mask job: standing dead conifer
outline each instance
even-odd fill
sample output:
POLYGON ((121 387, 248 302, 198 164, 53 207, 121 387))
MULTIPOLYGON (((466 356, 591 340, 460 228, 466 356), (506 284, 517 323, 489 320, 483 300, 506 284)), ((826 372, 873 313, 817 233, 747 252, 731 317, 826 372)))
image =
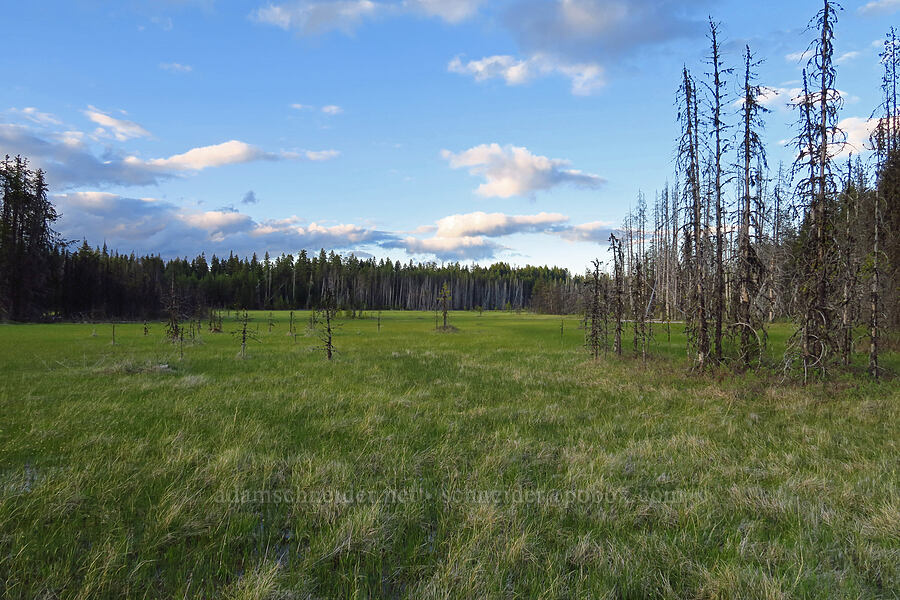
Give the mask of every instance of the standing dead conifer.
POLYGON ((700 165, 699 124, 695 84, 688 70, 683 68, 683 81, 679 90, 680 98, 679 119, 682 124, 682 134, 679 145, 678 158, 679 165, 685 176, 685 192, 688 204, 686 227, 692 232, 686 239, 685 256, 690 258, 692 277, 691 292, 686 309, 686 329, 690 343, 696 354, 696 365, 699 370, 704 370, 710 347, 706 306, 705 241, 708 230, 707 216, 702 199, 700 165))
MULTIPOLYGON (((741 110, 742 136, 738 151, 741 162, 741 174, 742 194, 739 215, 738 253, 739 257, 738 280, 738 305, 736 326, 740 329, 740 350, 742 365, 749 366, 754 355, 762 352, 761 338, 756 331, 762 326, 753 309, 753 301, 756 296, 761 265, 752 242, 751 223, 760 223, 763 217, 758 209, 762 201, 761 192, 764 176, 762 171, 765 167, 765 149, 759 134, 762 127, 761 115, 768 111, 760 102, 762 89, 755 81, 754 69, 760 62, 754 61, 750 48, 745 46, 745 67, 743 87, 743 101, 741 110)), ((760 230, 756 226, 757 238, 760 230)))
POLYGON ((179 302, 175 287, 174 275, 171 282, 170 290, 166 302, 167 323, 166 326, 166 338, 173 344, 177 343, 180 336, 182 328, 180 324, 180 309, 179 302))
POLYGON ((714 353, 716 360, 721 361, 723 357, 722 341, 723 335, 723 323, 725 312, 725 297, 724 244, 725 240, 724 219, 723 190, 725 183, 725 175, 723 167, 724 156, 728 151, 728 143, 725 135, 727 127, 722 117, 723 106, 727 106, 727 93, 725 77, 732 73, 732 69, 724 68, 718 38, 719 24, 709 19, 709 31, 710 53, 708 63, 712 70, 708 75, 712 79, 707 85, 710 98, 711 120, 711 132, 714 137, 714 144, 712 160, 713 174, 713 187, 715 222, 715 254, 714 311, 714 353))
POLYGON ((256 333, 249 329, 249 324, 252 320, 249 316, 248 312, 245 309, 238 319, 239 327, 236 331, 232 331, 232 335, 237 337, 240 341, 240 346, 239 357, 244 360, 247 356, 246 352, 247 344, 248 340, 258 340, 256 333))
POLYGON ((621 243, 615 235, 611 234, 609 239, 610 241, 610 250, 613 255, 614 272, 613 274, 614 284, 613 303, 613 310, 615 321, 614 352, 621 357, 622 350, 623 314, 624 311, 623 290, 624 269, 621 243))
POLYGON ((338 311, 335 296, 333 291, 330 286, 323 293, 320 306, 317 312, 317 320, 320 325, 319 337, 322 343, 322 347, 325 352, 327 360, 332 360, 335 350, 333 339, 335 326, 335 321, 338 311))
MULTIPOLYGON (((836 192, 832 169, 834 155, 843 147, 845 137, 837 125, 842 98, 835 86, 834 48, 833 41, 838 5, 828 0, 824 0, 823 7, 811 21, 810 27, 818 30, 818 37, 811 45, 811 56, 803 73, 803 93, 793 104, 800 111, 799 132, 795 142, 799 152, 793 170, 801 175, 796 194, 804 218, 801 245, 797 254, 801 279, 797 288, 800 314, 798 320, 799 328, 792 340, 791 348, 799 341, 799 354, 805 383, 813 370, 824 376, 834 345, 833 335, 835 309, 832 297, 836 268, 833 249, 833 220, 829 209, 836 192)), ((794 350, 789 349, 785 364, 790 364, 794 350)))
POLYGON ((591 272, 590 287, 590 293, 588 305, 589 323, 588 344, 593 360, 598 360, 600 352, 602 323, 600 289, 600 261, 595 258, 592 262, 593 268, 591 272))
POLYGON ((438 297, 440 310, 442 315, 442 320, 443 324, 441 329, 445 331, 449 330, 448 323, 448 314, 451 306, 452 298, 450 289, 448 283, 444 282, 439 293, 438 297))

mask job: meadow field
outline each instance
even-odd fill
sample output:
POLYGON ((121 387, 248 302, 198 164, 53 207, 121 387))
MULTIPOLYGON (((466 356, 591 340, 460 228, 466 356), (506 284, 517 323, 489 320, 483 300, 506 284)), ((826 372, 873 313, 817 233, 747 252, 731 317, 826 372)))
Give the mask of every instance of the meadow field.
MULTIPOLYGON (((234 312, 224 319, 224 333, 207 333, 180 348, 164 341, 164 324, 117 323, 115 345, 110 324, 0 325, 0 598, 897 598, 900 586, 900 386, 893 378, 874 383, 863 375, 843 375, 804 387, 783 379, 777 369, 739 375, 726 370, 691 375, 680 326, 656 326, 654 351, 646 363, 630 356, 589 360, 577 319, 510 313, 452 313, 453 333, 435 332, 433 313, 384 312, 379 329, 375 313, 339 322, 334 361, 326 361, 316 334, 305 329, 309 313, 297 312, 298 336, 288 336, 288 312, 278 312, 270 333, 266 313, 255 313, 246 358, 240 359, 234 312)), ((790 325, 772 326, 770 340, 776 353, 790 334, 790 325)), ((884 364, 897 373, 898 354, 890 354, 884 364)))

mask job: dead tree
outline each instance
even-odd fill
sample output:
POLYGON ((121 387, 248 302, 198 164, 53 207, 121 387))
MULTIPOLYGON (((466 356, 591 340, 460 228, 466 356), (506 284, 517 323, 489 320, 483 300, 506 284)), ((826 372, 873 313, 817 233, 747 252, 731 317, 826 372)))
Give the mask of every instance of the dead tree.
POLYGON ((696 365, 699 370, 704 370, 710 347, 707 316, 705 274, 705 238, 708 230, 702 198, 701 187, 700 160, 699 124, 695 84, 688 70, 683 68, 683 84, 680 89, 680 101, 679 118, 682 124, 682 134, 679 145, 678 154, 679 164, 685 177, 685 193, 688 204, 688 219, 685 225, 692 233, 687 239, 686 256, 690 257, 692 272, 691 296, 686 310, 687 322, 686 329, 690 343, 696 354, 696 365))
POLYGON ((708 75, 712 79, 707 85, 710 98, 711 120, 711 132, 714 138, 713 161, 713 188, 715 220, 715 235, 716 239, 715 250, 714 313, 714 353, 716 360, 721 361, 723 357, 722 339, 723 335, 723 323, 725 311, 724 233, 724 219, 723 188, 726 182, 723 166, 724 157, 728 150, 728 143, 725 135, 727 128, 722 117, 723 106, 727 105, 727 97, 725 77, 732 73, 732 69, 724 68, 719 45, 718 34, 719 25, 710 19, 709 28, 710 53, 708 63, 712 70, 708 75))
POLYGON ((615 320, 614 351, 617 355, 622 356, 623 311, 624 313, 623 288, 624 271, 623 262, 623 256, 621 243, 615 235, 611 234, 609 239, 610 243, 610 250, 613 254, 614 274, 613 272, 614 286, 614 290, 612 308, 615 320))
MULTIPOLYGON (((589 305, 589 322, 588 345, 593 359, 598 360, 600 355, 602 322, 600 296, 600 262, 597 258, 592 261, 593 270, 591 272, 589 305)), ((562 324, 561 326, 561 336, 562 334, 562 324)))
POLYGON ((330 287, 323 294, 320 306, 318 310, 316 319, 319 324, 319 335, 327 360, 332 360, 335 351, 334 340, 334 336, 336 325, 335 321, 338 313, 337 305, 334 293, 330 287))
POLYGON ((249 324, 252 320, 249 316, 248 312, 245 309, 238 319, 239 327, 237 330, 232 331, 232 335, 236 337, 240 340, 240 346, 239 357, 244 360, 246 357, 247 342, 251 340, 258 340, 255 332, 249 329, 249 324))
POLYGON ((758 132, 762 129, 761 115, 768 111, 759 101, 762 90, 756 83, 754 69, 759 63, 754 61, 749 46, 745 48, 745 67, 743 91, 742 122, 742 138, 738 151, 742 164, 742 194, 739 218, 739 234, 738 305, 736 326, 740 329, 740 348, 741 360, 745 367, 750 365, 752 355, 763 350, 759 343, 761 339, 756 331, 763 325, 756 317, 752 304, 757 292, 758 273, 761 266, 752 243, 751 232, 751 223, 762 218, 757 209, 763 196, 760 192, 764 177, 762 171, 765 167, 765 149, 758 132))
POLYGON ((442 330, 448 330, 448 314, 450 309, 452 298, 450 289, 447 282, 444 282, 440 291, 439 296, 440 305, 443 322, 442 330))
POLYGON ((166 302, 167 323, 166 326, 166 338, 173 344, 177 343, 182 334, 182 328, 180 324, 180 309, 178 296, 175 287, 174 275, 171 282, 170 290, 166 302))
POLYGON ((801 278, 798 287, 798 298, 800 302, 799 329, 795 338, 799 337, 799 354, 805 383, 813 370, 824 375, 833 350, 834 306, 832 302, 832 291, 836 266, 833 262, 833 224, 829 207, 836 192, 832 170, 833 156, 843 143, 843 135, 837 125, 838 116, 842 103, 841 95, 835 87, 835 77, 833 40, 837 6, 829 0, 824 0, 823 7, 810 24, 819 30, 819 36, 811 45, 811 57, 803 74, 803 94, 794 103, 800 112, 799 133, 796 139, 798 150, 794 171, 802 174, 796 191, 804 217, 801 248, 798 255, 801 278))

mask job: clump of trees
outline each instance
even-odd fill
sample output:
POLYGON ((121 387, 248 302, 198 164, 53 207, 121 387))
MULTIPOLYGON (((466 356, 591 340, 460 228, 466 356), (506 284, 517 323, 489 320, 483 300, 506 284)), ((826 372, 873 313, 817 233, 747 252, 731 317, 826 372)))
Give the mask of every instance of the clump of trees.
POLYGON ((599 355, 597 328, 592 325, 604 316, 613 324, 612 349, 621 355, 624 323, 630 322, 634 355, 646 358, 654 324, 684 321, 689 355, 696 371, 725 363, 745 369, 768 363, 807 380, 852 363, 856 342, 866 339, 868 371, 877 378, 881 369, 878 357, 886 329, 900 329, 900 290, 896 284, 900 253, 900 112, 897 100, 900 47, 893 27, 887 34, 882 54, 882 104, 873 115, 872 161, 851 153, 838 126, 841 105, 833 43, 839 10, 831 0, 824 0, 809 29, 814 32, 800 95, 792 101, 797 118, 794 165, 770 170, 762 137, 766 110, 757 74, 760 62, 746 46, 739 69, 727 68, 721 52, 720 25, 710 21, 708 41, 710 49, 704 75, 697 79, 686 66, 682 71, 676 99, 681 132, 678 139, 675 184, 667 184, 649 208, 642 193, 620 229, 610 236, 611 269, 601 274, 596 267, 574 286, 589 290, 583 301, 587 344, 593 357, 599 355), (767 324, 780 319, 793 321, 797 328, 782 362, 767 353, 767 324), (730 86, 741 91, 736 101, 725 93, 730 86), (598 302, 603 287, 610 290, 608 303, 598 302))
POLYGON ((60 273, 53 268, 62 244, 60 236, 53 228, 58 216, 47 195, 48 189, 43 171, 29 169, 27 160, 18 156, 12 159, 7 155, 0 163, 0 318, 21 321, 38 319, 53 308, 54 290, 59 283, 60 273))

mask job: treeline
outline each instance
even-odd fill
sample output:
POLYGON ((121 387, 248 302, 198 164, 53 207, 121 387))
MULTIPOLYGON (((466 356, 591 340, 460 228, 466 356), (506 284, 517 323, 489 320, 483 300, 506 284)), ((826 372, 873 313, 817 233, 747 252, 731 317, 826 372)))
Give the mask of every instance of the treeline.
POLYGON ((529 308, 535 288, 563 286, 572 280, 567 270, 553 267, 514 267, 502 262, 487 267, 365 259, 323 251, 310 257, 305 250, 289 255, 243 258, 231 254, 226 258, 199 256, 190 260, 183 258, 165 260, 158 256, 123 255, 105 248, 92 248, 86 241, 74 250, 52 230, 58 216, 48 198, 43 172, 30 170, 24 158, 6 159, 0 166, 2 193, 0 219, 0 319, 22 321, 56 318, 69 320, 146 319, 163 316, 174 299, 186 316, 212 309, 309 309, 319 307, 327 293, 341 310, 388 309, 431 310, 438 306, 442 286, 446 283, 451 293, 453 310, 529 308))
POLYGON ((160 315, 173 289, 178 296, 179 305, 200 310, 206 308, 255 309, 310 309, 319 307, 326 294, 331 294, 338 308, 345 310, 433 310, 438 304, 443 283, 450 286, 453 310, 491 309, 522 309, 528 306, 536 281, 565 281, 570 276, 565 269, 542 267, 513 268, 502 262, 485 267, 456 264, 414 263, 341 255, 323 250, 311 257, 302 249, 297 256, 289 255, 242 258, 232 254, 226 258, 199 256, 191 260, 183 259, 164 260, 157 256, 134 257, 92 248, 85 241, 76 252, 63 252, 56 257, 60 284, 53 302, 54 312, 66 319, 147 318, 160 315))
POLYGON ((802 78, 802 92, 791 102, 797 115, 794 164, 770 170, 762 137, 766 108, 762 102, 767 90, 757 83, 757 60, 748 46, 738 70, 722 63, 718 24, 710 22, 708 60, 700 81, 685 66, 676 99, 682 130, 677 146, 676 182, 659 192, 650 206, 642 194, 620 231, 610 237, 611 262, 603 272, 597 263, 584 288, 587 340, 595 355, 604 347, 621 352, 621 330, 632 328, 634 352, 645 356, 655 321, 684 320, 689 342, 688 352, 700 370, 708 364, 734 360, 747 367, 760 364, 766 344, 766 324, 782 318, 798 325, 784 356, 785 369, 799 368, 805 379, 840 363, 850 365, 853 353, 864 344, 870 373, 879 375, 878 353, 886 329, 900 329, 900 299, 896 282, 900 263, 900 112, 897 105, 900 46, 893 28, 887 33, 881 58, 883 66, 882 103, 874 112, 869 161, 854 157, 838 124, 842 98, 837 88, 833 43, 838 8, 827 0, 809 27, 816 34, 802 78), (728 88, 740 88, 740 97, 728 97, 728 88))

